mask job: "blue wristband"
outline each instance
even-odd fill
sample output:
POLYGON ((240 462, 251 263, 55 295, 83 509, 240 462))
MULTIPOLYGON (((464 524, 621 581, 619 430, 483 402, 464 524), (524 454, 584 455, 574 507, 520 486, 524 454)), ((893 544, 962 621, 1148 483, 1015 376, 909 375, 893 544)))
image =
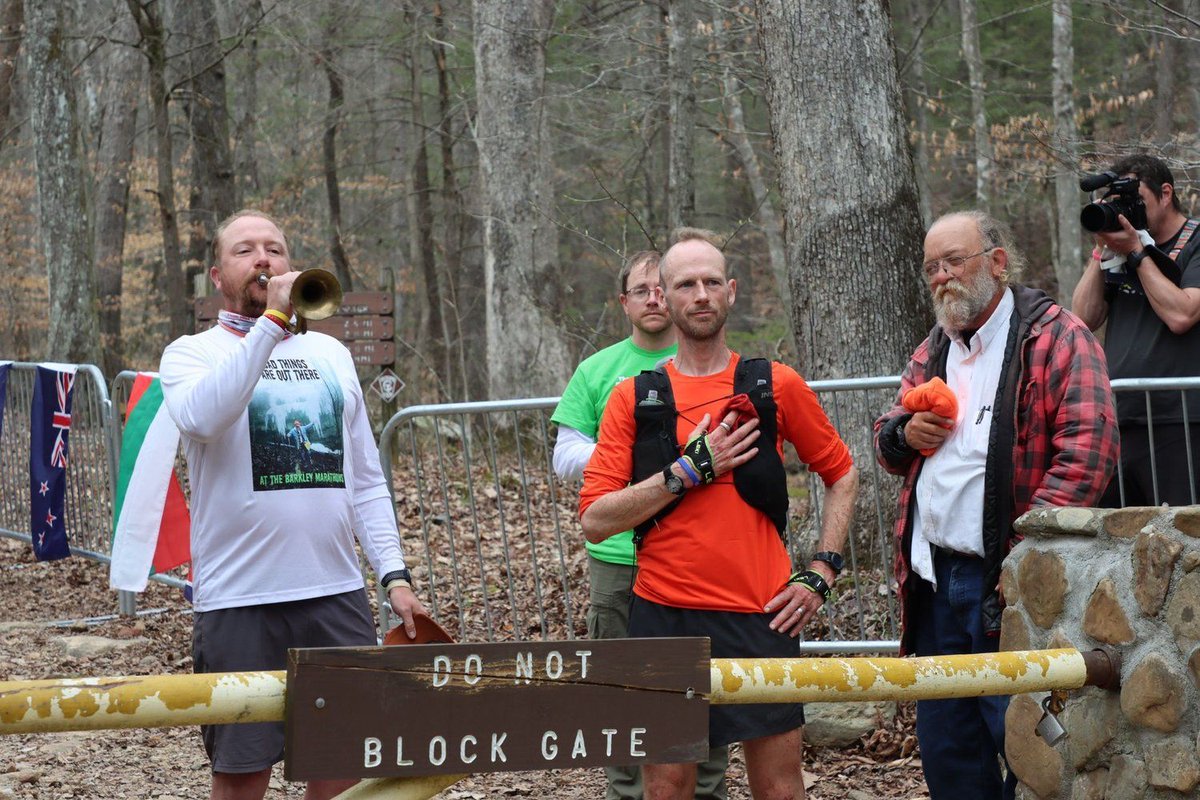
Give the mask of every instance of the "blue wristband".
POLYGON ((687 457, 682 457, 677 459, 676 463, 679 464, 690 480, 694 485, 698 485, 702 482, 696 470, 691 466, 690 461, 687 457))

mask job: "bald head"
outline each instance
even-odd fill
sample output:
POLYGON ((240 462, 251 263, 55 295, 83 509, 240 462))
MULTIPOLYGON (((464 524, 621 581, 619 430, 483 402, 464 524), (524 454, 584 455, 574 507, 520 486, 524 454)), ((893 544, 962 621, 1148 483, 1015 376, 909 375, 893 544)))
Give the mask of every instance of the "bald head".
POLYGON ((970 251, 1000 251, 1001 269, 998 276, 1002 285, 1007 285, 1020 279, 1025 265, 1024 256, 1016 245, 1014 237, 1008 226, 988 213, 977 210, 968 210, 948 213, 939 218, 931 225, 926 237, 928 259, 928 245, 931 239, 955 239, 967 246, 970 251))
POLYGON ((727 277, 727 266, 725 257, 718 247, 706 236, 696 236, 679 240, 668 249, 660 261, 660 272, 661 280, 664 286, 669 286, 669 278, 672 268, 680 265, 697 261, 710 262, 714 260, 719 264, 722 275, 727 277))

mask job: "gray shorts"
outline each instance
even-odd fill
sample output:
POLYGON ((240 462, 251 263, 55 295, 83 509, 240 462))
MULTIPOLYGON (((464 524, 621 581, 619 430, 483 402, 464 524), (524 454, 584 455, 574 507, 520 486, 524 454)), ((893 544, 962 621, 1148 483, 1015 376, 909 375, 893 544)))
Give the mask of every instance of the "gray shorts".
MULTIPOLYGON (((375 625, 364 590, 360 589, 336 595, 289 602, 214 610, 195 614, 193 630, 194 672, 201 673, 276 670, 285 670, 287 649, 293 647, 355 646, 377 644, 375 625)), ((251 773, 267 769, 284 758, 284 731, 282 723, 243 723, 200 727, 213 772, 230 773, 251 773)))

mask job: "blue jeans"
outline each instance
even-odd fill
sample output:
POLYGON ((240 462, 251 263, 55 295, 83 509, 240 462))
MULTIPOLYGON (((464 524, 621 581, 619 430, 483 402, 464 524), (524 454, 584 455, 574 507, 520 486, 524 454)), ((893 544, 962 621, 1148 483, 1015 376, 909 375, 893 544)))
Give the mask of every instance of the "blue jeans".
MULTIPOLYGON (((932 800, 959 800, 965 798, 984 800, 1012 800, 1017 779, 1009 769, 1007 781, 1002 778, 998 757, 1004 757, 1004 718, 1009 696, 917 701, 917 733, 924 773, 932 800)), ((983 559, 935 549, 934 565, 938 588, 935 593, 930 583, 913 574, 915 643, 917 656, 997 652, 999 639, 984 634, 981 610, 984 566, 983 559)))

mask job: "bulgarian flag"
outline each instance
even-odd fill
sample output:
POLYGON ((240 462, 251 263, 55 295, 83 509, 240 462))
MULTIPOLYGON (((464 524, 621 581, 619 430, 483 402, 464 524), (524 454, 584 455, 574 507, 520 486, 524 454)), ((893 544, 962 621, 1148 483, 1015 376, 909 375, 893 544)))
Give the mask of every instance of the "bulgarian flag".
POLYGON ((161 384, 156 373, 138 373, 130 393, 121 450, 111 552, 110 587, 117 589, 139 592, 145 589, 149 574, 166 571, 190 561, 190 519, 185 498, 174 470, 180 435, 164 404, 161 384))

